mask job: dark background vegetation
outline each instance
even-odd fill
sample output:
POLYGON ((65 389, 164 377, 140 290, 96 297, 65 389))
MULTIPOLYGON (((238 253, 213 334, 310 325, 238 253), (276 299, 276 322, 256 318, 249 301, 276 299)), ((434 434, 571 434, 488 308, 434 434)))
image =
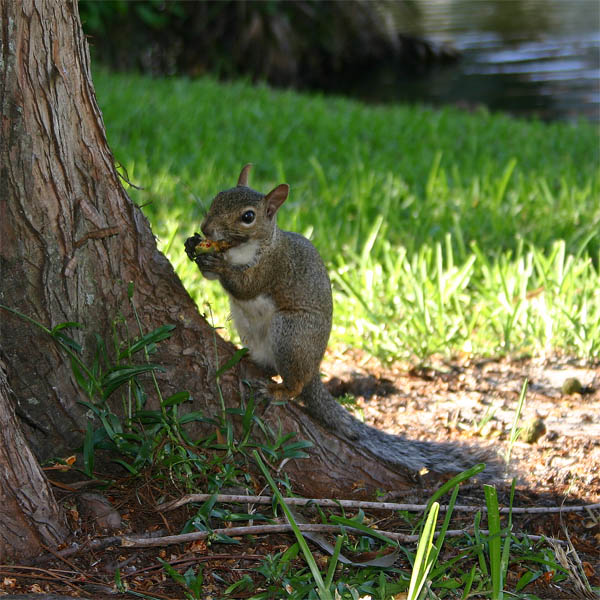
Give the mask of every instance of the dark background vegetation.
POLYGON ((116 70, 138 70, 146 74, 199 76, 211 71, 225 78, 244 76, 254 81, 261 80, 277 86, 292 86, 299 89, 341 90, 346 84, 375 66, 387 65, 399 75, 418 72, 435 63, 453 61, 458 54, 452 48, 400 33, 403 17, 418 11, 417 3, 409 1, 402 2, 351 0, 324 2, 313 0, 280 1, 270 0, 262 2, 250 1, 195 2, 150 0, 131 2, 124 0, 96 1, 80 0, 79 6, 83 25, 96 60, 116 70))

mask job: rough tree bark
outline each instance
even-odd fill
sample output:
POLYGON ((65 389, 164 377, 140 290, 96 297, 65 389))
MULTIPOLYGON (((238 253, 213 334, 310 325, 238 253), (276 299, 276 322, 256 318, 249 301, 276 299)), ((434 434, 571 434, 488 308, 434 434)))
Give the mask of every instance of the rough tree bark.
POLYGON ((0 362, 0 421, 3 425, 0 429, 0 466, 11 465, 11 469, 6 469, 0 478, 0 562, 5 563, 25 555, 36 553, 41 549, 41 544, 54 546, 64 539, 66 532, 60 513, 45 476, 27 444, 14 411, 10 388, 7 383, 4 365, 0 362))
MULTIPOLYGON (((0 0, 0 103, 2 114, 0 126, 0 301, 51 327, 68 320, 85 324, 85 330, 110 339, 113 320, 119 316, 132 321, 127 299, 127 283, 135 283, 135 299, 148 330, 166 323, 178 325, 170 340, 160 343, 156 360, 167 369, 160 377, 160 384, 166 394, 186 389, 191 392, 195 409, 212 415, 219 410, 214 381, 215 363, 224 364, 233 347, 218 338, 216 357, 212 330, 201 316, 165 257, 158 251, 148 222, 124 191, 109 148, 91 80, 89 54, 80 25, 76 1, 30 0, 0 0)), ((83 398, 65 356, 48 336, 11 314, 0 309, 0 347, 25 434, 38 459, 70 451, 80 443, 87 415, 77 401, 83 398)), ((318 495, 351 494, 353 490, 391 489, 411 485, 404 474, 392 471, 315 424, 297 405, 269 406, 267 419, 314 442, 310 461, 290 461, 285 469, 303 492, 318 495)), ((252 365, 242 363, 220 380, 228 404, 238 404, 241 385, 252 365)), ((14 462, 14 453, 0 452, 0 484, 14 486, 3 474, 8 467, 23 475, 25 467, 14 462)), ((47 508, 56 532, 62 531, 50 495, 47 508)), ((2 424, 10 413, 7 396, 0 396, 2 424)), ((3 437, 0 442, 9 445, 18 443, 3 437)), ((86 338, 81 332, 79 341, 85 344, 86 338)))
MULTIPOLYGON (((16 2, 2 0, 2 79, 0 83, 0 100, 2 107, 0 213, 0 265, 2 277, 2 301, 50 327, 65 321, 80 321, 88 332, 97 332, 109 341, 111 322, 121 314, 128 316, 126 288, 129 281, 134 281, 137 300, 149 329, 166 322, 181 325, 159 358, 169 369, 164 379, 166 388, 185 389, 190 378, 207 376, 208 365, 202 364, 208 327, 199 317, 167 260, 158 252, 146 219, 128 198, 121 185, 106 138, 91 79, 88 52, 79 24, 76 2, 32 1, 16 2)), ((10 382, 19 401, 19 413, 27 416, 28 436, 38 456, 64 451, 78 443, 85 416, 77 401, 82 397, 64 355, 40 332, 5 312, 2 316, 2 336, 10 382)), ((197 381, 196 402, 210 404, 213 396, 207 381, 197 381)), ((222 343, 219 351, 228 352, 222 343)))

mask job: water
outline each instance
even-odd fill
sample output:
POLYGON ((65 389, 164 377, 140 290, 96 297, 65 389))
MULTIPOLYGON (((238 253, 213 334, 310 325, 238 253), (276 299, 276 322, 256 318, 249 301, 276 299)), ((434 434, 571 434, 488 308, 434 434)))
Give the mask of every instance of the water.
POLYGON ((469 109, 482 105, 519 116, 536 117, 546 120, 572 120, 580 118, 600 121, 600 2, 595 0, 416 0, 421 14, 417 17, 402 9, 398 19, 404 31, 425 36, 432 41, 450 43, 462 53, 461 60, 449 66, 439 66, 421 75, 399 79, 397 73, 386 72, 374 74, 372 79, 357 92, 363 97, 372 99, 416 101, 436 104, 456 104, 469 109))

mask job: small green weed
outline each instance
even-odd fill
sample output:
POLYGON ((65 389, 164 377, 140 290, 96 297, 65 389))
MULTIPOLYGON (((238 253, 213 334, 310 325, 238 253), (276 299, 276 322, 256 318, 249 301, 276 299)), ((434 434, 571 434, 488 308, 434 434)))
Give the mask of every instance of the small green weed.
POLYGON ((186 600, 204 600, 203 589, 204 580, 202 566, 195 569, 192 565, 182 574, 168 563, 160 558, 158 558, 168 576, 184 590, 184 596, 186 600))
POLYGON ((259 567, 256 568, 256 572, 263 576, 267 586, 271 587, 271 593, 278 589, 286 588, 286 576, 291 568, 291 562, 297 557, 300 550, 299 544, 296 542, 289 547, 285 552, 279 552, 275 554, 269 554, 264 557, 259 567))
MULTIPOLYGON (((88 364, 84 358, 84 348, 66 332, 70 329, 81 329, 83 325, 73 322, 61 323, 51 329, 15 309, 0 304, 1 309, 8 310, 48 334, 69 357, 74 377, 88 399, 79 402, 88 409, 88 419, 82 448, 83 472, 93 478, 97 451, 107 451, 112 462, 121 465, 131 476, 138 476, 148 467, 155 472, 154 481, 163 481, 189 492, 200 489, 217 492, 225 485, 242 485, 248 478, 245 468, 246 455, 257 447, 275 464, 287 459, 305 457, 304 449, 310 446, 310 442, 294 439, 296 434, 276 432, 255 414, 253 397, 236 408, 226 408, 222 401, 222 412, 219 418, 205 416, 201 411, 190 411, 180 415, 181 405, 192 400, 188 391, 181 391, 164 398, 154 372, 163 369, 161 365, 151 362, 150 357, 155 353, 157 344, 169 338, 175 326, 162 325, 146 333, 134 302, 134 289, 131 283, 126 291, 138 330, 138 336, 132 336, 123 316, 114 320, 112 351, 99 335, 94 334, 95 347, 88 364), (189 439, 185 426, 195 420, 210 425, 214 433, 197 440, 189 439), (158 403, 158 409, 147 409, 148 391, 143 375, 150 376, 152 390, 158 403), (240 437, 234 435, 233 418, 241 419, 242 428, 240 437), (255 427, 261 432, 263 441, 258 443, 251 434, 255 427), (115 400, 120 394, 120 408, 115 400), (142 361, 134 362, 142 354, 142 361)), ((217 379, 240 360, 245 351, 239 351, 215 373, 217 379)))

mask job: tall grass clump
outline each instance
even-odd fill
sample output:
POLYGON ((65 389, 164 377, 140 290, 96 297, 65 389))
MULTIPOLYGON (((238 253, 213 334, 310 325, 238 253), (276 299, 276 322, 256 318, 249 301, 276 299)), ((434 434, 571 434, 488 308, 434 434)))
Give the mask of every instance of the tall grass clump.
POLYGON ((183 240, 199 228, 203 212, 216 192, 233 185, 243 163, 254 162, 252 186, 265 192, 284 180, 292 185, 291 197, 280 212, 280 226, 310 236, 328 264, 335 292, 334 343, 360 346, 384 359, 405 358, 425 360, 433 354, 451 355, 460 352, 490 354, 563 352, 590 360, 600 358, 600 195, 598 127, 584 122, 572 124, 517 120, 483 111, 470 114, 451 108, 439 110, 415 106, 367 106, 344 99, 277 91, 243 82, 223 84, 211 79, 150 79, 132 75, 118 76, 99 71, 94 80, 112 148, 131 181, 145 188, 129 192, 148 216, 162 248, 201 307, 209 301, 221 325, 227 324, 227 305, 217 285, 203 280, 183 252, 183 240))

